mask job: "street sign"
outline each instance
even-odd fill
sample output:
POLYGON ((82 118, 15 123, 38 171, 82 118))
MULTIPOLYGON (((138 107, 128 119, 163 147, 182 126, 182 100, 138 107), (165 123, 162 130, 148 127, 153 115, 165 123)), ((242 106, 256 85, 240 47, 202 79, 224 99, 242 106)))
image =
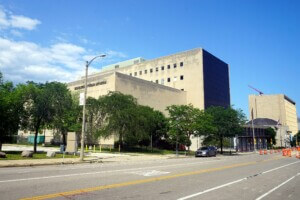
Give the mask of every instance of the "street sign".
POLYGON ((83 106, 84 104, 84 93, 82 93, 84 92, 80 93, 79 101, 79 105, 83 106))

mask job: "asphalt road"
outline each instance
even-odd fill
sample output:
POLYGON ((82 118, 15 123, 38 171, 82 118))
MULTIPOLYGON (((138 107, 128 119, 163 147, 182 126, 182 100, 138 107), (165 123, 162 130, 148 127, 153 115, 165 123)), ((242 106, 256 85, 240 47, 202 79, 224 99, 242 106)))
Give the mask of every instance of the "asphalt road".
POLYGON ((0 199, 6 200, 13 199, 103 199, 107 200, 112 199, 140 199, 144 200, 149 199, 210 199, 214 200, 225 199, 270 199, 274 200, 279 199, 300 199, 300 160, 295 158, 287 158, 283 157, 278 154, 266 155, 261 156, 256 154, 236 156, 220 156, 209 158, 186 158, 124 162, 52 166, 3 168, 0 169, 0 199))

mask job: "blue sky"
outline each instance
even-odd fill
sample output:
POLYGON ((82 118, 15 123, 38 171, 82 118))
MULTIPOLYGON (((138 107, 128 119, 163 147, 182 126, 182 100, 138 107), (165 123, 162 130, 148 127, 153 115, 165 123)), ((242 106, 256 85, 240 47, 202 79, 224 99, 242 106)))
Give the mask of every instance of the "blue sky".
POLYGON ((207 1, 201 0, 150 0, 112 0, 108 1, 96 0, 85 1, 81 0, 32 0, 28 1, 18 0, 0 0, 0 69, 4 74, 5 78, 16 83, 32 80, 40 82, 56 80, 61 81, 69 81, 84 74, 84 61, 89 58, 100 53, 107 53, 108 57, 93 64, 90 71, 96 71, 104 65, 140 56, 149 59, 158 57, 198 47, 202 47, 230 65, 231 102, 237 108, 241 108, 248 116, 248 94, 256 93, 247 86, 249 84, 261 90, 266 94, 284 93, 298 103, 297 108, 299 114, 300 108, 299 76, 300 72, 299 64, 300 54, 300 1, 296 0, 211 0, 207 1))

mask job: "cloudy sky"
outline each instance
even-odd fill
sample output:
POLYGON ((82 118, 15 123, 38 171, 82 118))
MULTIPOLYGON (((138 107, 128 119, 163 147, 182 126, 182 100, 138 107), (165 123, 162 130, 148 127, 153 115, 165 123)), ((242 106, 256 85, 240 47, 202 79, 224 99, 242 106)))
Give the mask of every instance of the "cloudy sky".
POLYGON ((150 59, 198 47, 202 47, 230 65, 230 76, 231 100, 232 104, 248 113, 248 95, 256 92, 247 86, 252 85, 267 94, 285 94, 296 102, 298 112, 300 112, 299 68, 300 50, 300 0, 253 0, 249 1, 235 0, 139 0, 86 0, 0 0, 0 70, 4 75, 5 79, 18 83, 30 80, 41 82, 56 80, 66 82, 76 79, 84 74, 84 62, 93 56, 104 53, 108 55, 106 58, 97 60, 91 67, 90 72, 94 72, 109 64, 136 57, 142 57, 150 59))
MULTIPOLYGON (((31 80, 38 82, 53 81, 58 81, 67 82, 76 79, 84 74, 84 66, 85 60, 89 60, 96 55, 103 54, 107 54, 106 61, 96 60, 94 65, 89 69, 91 73, 97 71, 104 65, 126 59, 126 54, 106 48, 89 48, 90 41, 82 36, 72 33, 66 33, 53 29, 47 29, 47 24, 43 23, 42 17, 33 17, 29 14, 25 15, 21 12, 23 8, 17 4, 14 4, 9 1, 5 2, 1 1, 0 8, 0 70, 4 75, 5 79, 17 83, 24 82, 31 80), (45 35, 48 31, 53 33, 49 41, 44 41, 42 35, 39 38, 29 37, 33 34, 41 34, 45 35), (43 25, 46 33, 39 30, 43 25)), ((48 40, 48 35, 44 40, 48 40)))

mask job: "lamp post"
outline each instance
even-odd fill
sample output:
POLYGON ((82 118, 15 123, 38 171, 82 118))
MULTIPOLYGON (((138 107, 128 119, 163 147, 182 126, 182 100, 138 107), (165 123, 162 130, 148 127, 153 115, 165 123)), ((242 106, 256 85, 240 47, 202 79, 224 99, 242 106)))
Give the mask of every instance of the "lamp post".
POLYGON ((88 70, 89 65, 97 58, 101 57, 105 57, 107 55, 103 54, 98 56, 97 56, 93 58, 89 61, 86 61, 86 65, 85 82, 84 92, 83 107, 83 113, 82 126, 81 143, 80 162, 81 161, 83 161, 84 153, 84 145, 85 129, 86 129, 85 124, 86 126, 85 119, 86 103, 87 87, 88 70))

